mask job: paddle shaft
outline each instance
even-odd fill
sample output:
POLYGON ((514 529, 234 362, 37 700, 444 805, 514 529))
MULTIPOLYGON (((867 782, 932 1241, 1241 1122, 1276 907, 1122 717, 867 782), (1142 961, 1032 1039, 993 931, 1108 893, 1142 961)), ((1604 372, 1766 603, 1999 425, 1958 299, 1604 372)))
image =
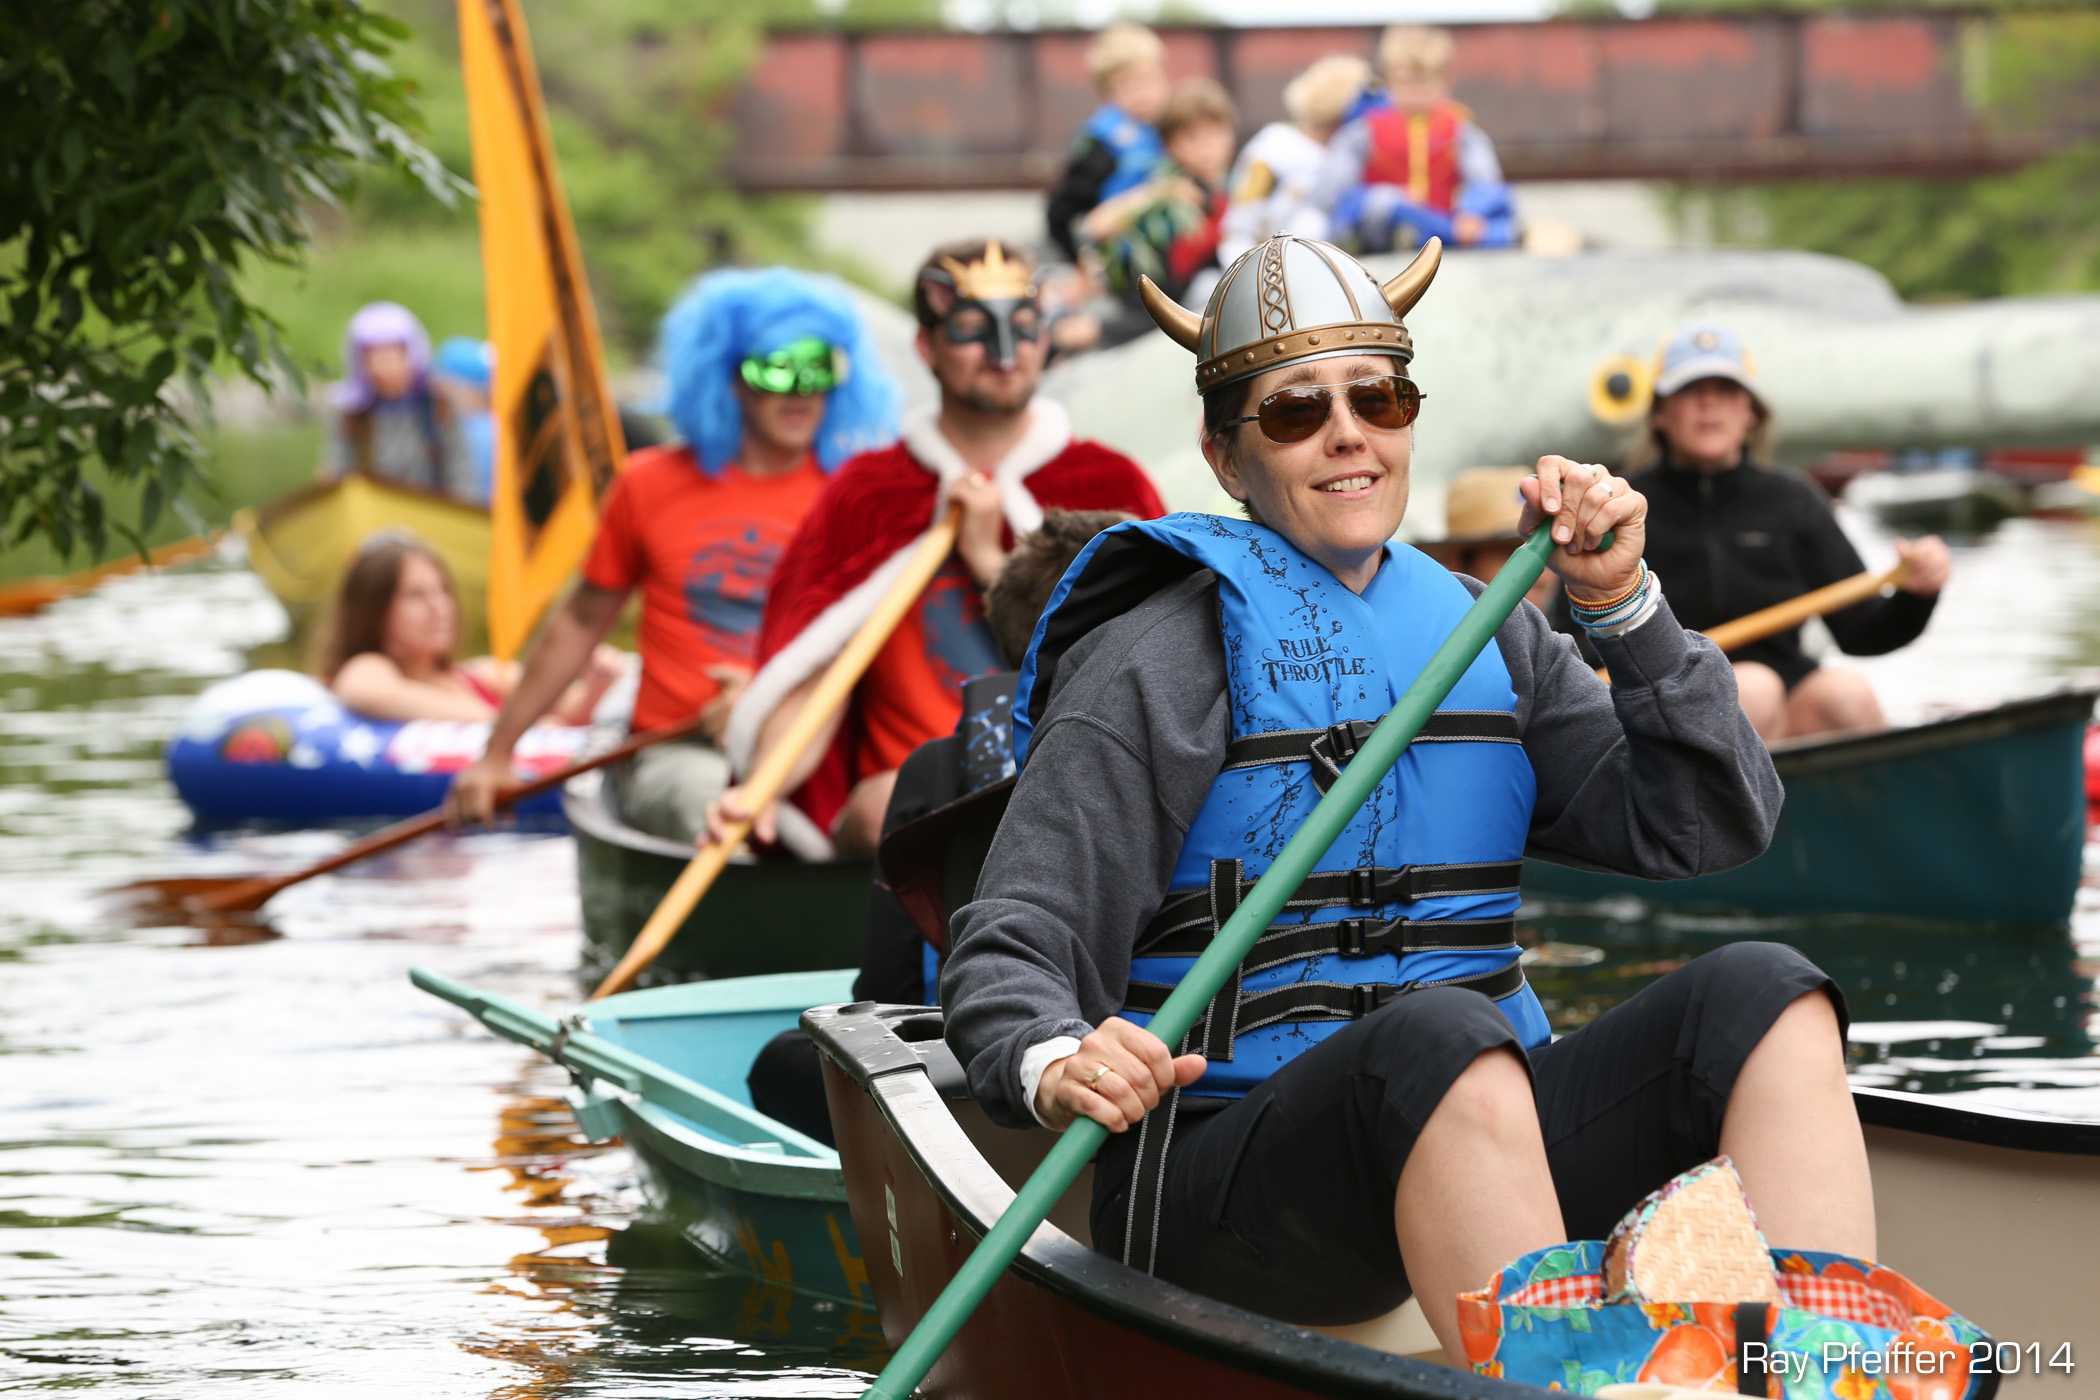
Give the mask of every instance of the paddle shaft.
MULTIPOLYGON (((800 761, 844 704, 887 640, 952 551, 959 531, 960 506, 951 506, 915 549, 874 610, 828 668, 779 739, 742 786, 746 809, 756 814, 780 798, 800 761)), ((623 991, 653 962, 752 831, 751 818, 728 824, 724 840, 704 845, 667 892, 614 969, 590 996, 593 1001, 623 991)))
MULTIPOLYGON (((1276 916, 1334 842, 1537 579, 1554 547, 1550 520, 1542 524, 1499 571, 1294 834, 1151 1021, 1148 1029, 1169 1047, 1179 1044, 1276 916)), ((1013 1202, 967 1258, 868 1391, 868 1400, 906 1400, 1105 1139, 1108 1131, 1091 1118, 1080 1118, 1067 1130, 1016 1195, 1013 1202)))
MULTIPOLYGON (((334 855, 290 875, 244 881, 212 894, 196 896, 189 902, 200 912, 219 912, 246 907, 256 907, 283 889, 404 844, 447 824, 442 808, 390 825, 354 843, 334 855)), ((559 771, 498 793, 493 805, 500 810, 554 788, 579 775, 626 758, 657 743, 685 736, 698 728, 698 715, 686 720, 636 735, 614 748, 565 767, 559 771)))
POLYGON ((1909 574, 1909 560, 1905 559, 1883 572, 1866 571, 1707 630, 1704 634, 1725 653, 1800 625, 1807 620, 1872 598, 1891 585, 1900 585, 1909 574))

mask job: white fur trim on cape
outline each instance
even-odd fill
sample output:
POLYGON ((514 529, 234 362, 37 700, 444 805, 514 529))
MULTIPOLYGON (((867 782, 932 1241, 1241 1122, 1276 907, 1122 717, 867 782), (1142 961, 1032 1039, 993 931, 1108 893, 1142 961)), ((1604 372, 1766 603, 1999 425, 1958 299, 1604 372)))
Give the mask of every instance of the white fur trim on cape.
MULTIPOLYGON (((748 775, 760 728, 786 696, 840 653, 903 569, 918 541, 917 537, 898 550, 845 595, 835 601, 757 672, 734 708, 724 735, 724 746, 739 777, 748 775)), ((1072 442, 1069 417, 1061 404, 1039 397, 1031 402, 1029 426, 1021 439, 991 472, 1001 491, 1003 514, 1017 538, 1041 526, 1044 511, 1024 483, 1028 476, 1061 454, 1072 442)), ((900 439, 915 461, 944 485, 965 475, 970 467, 939 430, 935 406, 925 405, 906 412, 900 439)))

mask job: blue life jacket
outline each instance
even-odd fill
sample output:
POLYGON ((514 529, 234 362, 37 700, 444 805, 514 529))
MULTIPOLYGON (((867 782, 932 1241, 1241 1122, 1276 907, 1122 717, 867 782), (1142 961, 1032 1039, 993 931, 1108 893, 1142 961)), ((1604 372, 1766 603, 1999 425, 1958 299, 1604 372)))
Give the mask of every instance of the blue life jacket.
POLYGON ((1114 105, 1105 103, 1092 114, 1079 133, 1078 144, 1092 138, 1116 153, 1118 163, 1101 188, 1099 197, 1104 200, 1146 183, 1165 159, 1164 147, 1155 127, 1130 116, 1114 105))
MULTIPOLYGON (((1124 1016, 1145 1024, 1311 811, 1322 793, 1469 608, 1473 595, 1443 567, 1408 545, 1392 546, 1361 597, 1267 526, 1216 516, 1184 514, 1118 526, 1095 539, 1068 570, 1039 623, 1016 690, 1014 749, 1021 764, 1057 667, 1075 640, 1178 578, 1205 567, 1217 575, 1232 721, 1225 764, 1187 833, 1165 901, 1135 943, 1124 1016)), ((1423 985, 1462 984, 1494 997, 1527 1048, 1551 1038, 1545 1012, 1523 978, 1513 937, 1521 860, 1535 800, 1535 780, 1515 722, 1516 695, 1497 645, 1489 645, 1329 850, 1189 1038, 1212 1063, 1191 1094, 1236 1097, 1342 1026, 1423 985)))

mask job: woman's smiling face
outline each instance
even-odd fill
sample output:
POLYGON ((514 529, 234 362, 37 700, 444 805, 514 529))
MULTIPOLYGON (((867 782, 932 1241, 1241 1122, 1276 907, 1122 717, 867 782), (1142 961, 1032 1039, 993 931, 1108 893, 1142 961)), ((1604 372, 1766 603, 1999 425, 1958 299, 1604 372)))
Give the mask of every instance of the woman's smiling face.
MULTIPOLYGON (((1248 505, 1255 519, 1280 533, 1358 592, 1370 581, 1383 548, 1403 520, 1408 502, 1412 428, 1378 429, 1361 422, 1349 407, 1346 394, 1334 394, 1325 423, 1305 441, 1282 445, 1268 440, 1257 423, 1245 423, 1202 441, 1203 452, 1221 486, 1235 499, 1248 505)), ((1253 379, 1238 417, 1255 413, 1264 398, 1285 388, 1342 385, 1356 380, 1404 373, 1404 363, 1392 356, 1360 355, 1303 362, 1269 371, 1253 379)))

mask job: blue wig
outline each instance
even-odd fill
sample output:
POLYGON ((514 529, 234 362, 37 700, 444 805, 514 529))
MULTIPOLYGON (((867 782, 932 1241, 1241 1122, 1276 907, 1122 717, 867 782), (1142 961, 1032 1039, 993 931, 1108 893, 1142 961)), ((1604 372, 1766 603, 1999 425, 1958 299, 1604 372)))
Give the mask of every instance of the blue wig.
POLYGON ((768 354, 799 338, 815 336, 846 352, 847 377, 828 394, 824 418, 813 447, 820 465, 828 473, 854 453, 891 443, 897 438, 900 394, 868 336, 844 286, 836 281, 777 267, 759 270, 723 269, 699 278, 667 313, 661 328, 661 357, 668 381, 668 416, 708 474, 716 475, 739 454, 744 427, 734 386, 740 362, 747 356, 768 354))

